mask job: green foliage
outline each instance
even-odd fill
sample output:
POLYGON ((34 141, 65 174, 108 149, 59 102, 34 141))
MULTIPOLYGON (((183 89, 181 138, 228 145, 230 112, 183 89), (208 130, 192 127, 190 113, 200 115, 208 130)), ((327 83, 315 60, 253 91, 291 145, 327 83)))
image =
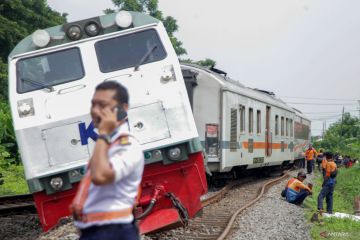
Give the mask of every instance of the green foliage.
POLYGON ((8 97, 8 84, 7 73, 7 69, 8 65, 2 61, 1 57, 0 60, 0 101, 2 100, 6 100, 8 97))
POLYGON ((205 67, 209 67, 214 66, 216 65, 216 61, 212 60, 213 59, 206 58, 205 60, 195 61, 194 61, 190 59, 181 59, 180 62, 187 63, 195 64, 205 67))
POLYGON ((19 162, 20 164, 20 157, 18 153, 18 149, 17 147, 16 140, 13 128, 9 104, 4 101, 0 101, 0 157, 0 166, 6 167, 14 163, 18 164, 19 162))
MULTIPOLYGON (((161 11, 158 10, 158 0, 112 0, 115 6, 119 9, 129 11, 143 12, 148 14, 162 21, 177 55, 179 56, 183 55, 187 53, 183 47, 183 43, 176 38, 174 34, 178 29, 177 20, 170 16, 164 17, 161 11)), ((111 9, 107 9, 103 12, 107 14, 115 12, 115 10, 111 9)))
POLYGON ((29 193, 28 187, 26 181, 25 182, 24 170, 22 165, 11 165, 6 167, 0 166, 0 174, 1 172, 3 176, 2 178, 4 181, 3 185, 1 185, 0 190, 0 196, 6 195, 10 195, 23 194, 29 193))
POLYGON ((323 140, 314 144, 315 148, 322 148, 326 151, 338 152, 343 155, 349 155, 354 158, 360 159, 360 122, 358 118, 352 116, 348 113, 344 113, 343 121, 339 120, 337 123, 332 124, 326 132, 323 140))
MULTIPOLYGON (((360 166, 358 165, 348 169, 344 168, 339 169, 334 193, 333 212, 341 212, 351 214, 354 212, 353 205, 354 196, 359 195, 360 189, 360 166)), ((339 239, 339 234, 345 235, 344 239, 359 239, 360 235, 358 231, 360 228, 360 222, 356 222, 349 219, 323 218, 324 224, 314 223, 312 226, 311 233, 312 239, 324 239, 320 235, 320 233, 326 232, 329 239, 339 239)), ((321 173, 315 180, 313 191, 313 196, 307 198, 305 203, 309 208, 305 216, 310 219, 312 214, 317 211, 317 198, 321 189, 322 179, 321 173)))

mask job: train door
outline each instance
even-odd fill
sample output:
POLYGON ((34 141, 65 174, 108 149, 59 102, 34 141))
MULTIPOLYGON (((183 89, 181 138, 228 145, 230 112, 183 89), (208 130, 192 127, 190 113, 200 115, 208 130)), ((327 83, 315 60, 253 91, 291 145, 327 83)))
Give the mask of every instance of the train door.
POLYGON ((272 152, 272 137, 271 130, 270 126, 271 126, 270 122, 271 116, 271 108, 270 106, 266 106, 266 121, 265 138, 265 155, 267 156, 271 156, 272 152))

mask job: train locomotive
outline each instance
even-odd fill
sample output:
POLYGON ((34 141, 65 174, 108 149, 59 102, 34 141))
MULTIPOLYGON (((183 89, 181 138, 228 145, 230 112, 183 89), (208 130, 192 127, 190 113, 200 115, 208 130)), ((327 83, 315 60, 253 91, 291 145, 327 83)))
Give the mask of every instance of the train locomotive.
POLYGON ((126 87, 130 94, 129 126, 132 133, 144 148, 145 168, 141 185, 142 193, 135 211, 142 234, 181 223, 185 223, 201 209, 200 197, 207 192, 203 153, 187 94, 178 59, 163 25, 160 21, 145 14, 133 12, 120 11, 116 13, 69 23, 37 31, 20 42, 9 55, 9 97, 14 127, 29 189, 34 198, 42 227, 46 231, 58 223, 58 219, 69 215, 69 206, 75 194, 78 184, 84 173, 87 162, 91 155, 97 136, 89 114, 90 102, 96 86, 100 82, 112 80, 117 81, 126 87))
POLYGON ((191 104, 197 129, 199 133, 200 140, 204 148, 207 162, 207 169, 214 179, 236 178, 246 170, 259 168, 270 169, 296 164, 304 157, 303 153, 304 149, 310 142, 310 121, 299 110, 292 108, 271 92, 249 88, 234 80, 230 79, 224 71, 212 67, 206 68, 195 65, 183 63, 181 67, 188 92, 189 100, 191 104))

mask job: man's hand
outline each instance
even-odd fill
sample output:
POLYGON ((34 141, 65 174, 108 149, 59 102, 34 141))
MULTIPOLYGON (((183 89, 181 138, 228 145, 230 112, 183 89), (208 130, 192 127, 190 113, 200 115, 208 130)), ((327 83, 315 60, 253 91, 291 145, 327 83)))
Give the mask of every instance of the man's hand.
POLYGON ((109 108, 108 108, 101 110, 100 114, 101 120, 101 121, 98 128, 99 130, 99 134, 104 134, 108 135, 112 133, 115 129, 115 128, 119 126, 120 124, 117 120, 117 108, 113 109, 115 110, 113 111, 109 108))

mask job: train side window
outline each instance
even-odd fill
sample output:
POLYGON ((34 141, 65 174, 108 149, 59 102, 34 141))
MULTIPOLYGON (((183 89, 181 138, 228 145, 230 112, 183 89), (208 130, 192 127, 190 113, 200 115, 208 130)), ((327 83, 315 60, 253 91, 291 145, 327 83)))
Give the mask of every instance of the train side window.
POLYGON ((290 119, 290 137, 293 137, 293 121, 294 120, 290 119))
POLYGON ((250 134, 253 133, 253 108, 249 108, 249 132, 250 134))
POLYGON ((257 134, 260 134, 261 132, 261 111, 259 110, 257 110, 257 134))
POLYGON ((286 126, 285 124, 286 127, 285 129, 286 131, 285 130, 286 136, 289 136, 289 120, 290 119, 286 118, 286 126))
POLYGON ((284 136, 284 117, 281 117, 281 136, 284 136))
POLYGON ((277 114, 275 117, 275 134, 276 136, 279 135, 279 117, 277 114))
POLYGON ((245 131, 245 106, 241 105, 239 105, 240 120, 239 124, 240 122, 240 133, 244 133, 245 131))

